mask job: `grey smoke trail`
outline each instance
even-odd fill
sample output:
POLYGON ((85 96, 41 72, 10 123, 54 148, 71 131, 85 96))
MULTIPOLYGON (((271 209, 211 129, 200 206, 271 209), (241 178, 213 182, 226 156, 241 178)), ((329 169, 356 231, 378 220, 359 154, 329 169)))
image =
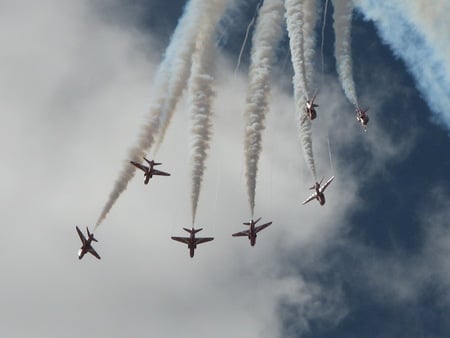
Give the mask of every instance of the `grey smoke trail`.
POLYGON ((224 9, 223 0, 208 0, 209 4, 208 8, 206 9, 208 14, 202 24, 201 30, 196 42, 196 50, 193 56, 193 60, 191 74, 189 81, 188 96, 188 103, 191 120, 191 153, 190 160, 191 164, 192 182, 191 198, 192 206, 192 224, 195 224, 195 220, 201 186, 206 165, 207 152, 210 146, 211 130, 212 103, 215 93, 212 85, 214 79, 212 75, 213 65, 213 59, 215 48, 212 38, 215 31, 214 29, 224 9))
POLYGON ((198 21, 203 14, 201 11, 202 5, 206 0, 191 0, 186 6, 185 11, 178 24, 166 52, 165 57, 159 67, 153 86, 155 94, 153 103, 150 108, 149 116, 148 120, 142 128, 136 145, 129 151, 128 158, 116 181, 107 201, 96 223, 96 229, 105 218, 123 191, 125 191, 129 182, 135 174, 135 167, 129 164, 129 160, 140 162, 145 154, 153 144, 161 126, 161 120, 166 121, 167 117, 172 115, 189 75, 190 61, 190 57, 193 51, 198 30, 198 21))
POLYGON ((304 39, 303 34, 305 30, 303 28, 304 23, 303 18, 304 8, 303 4, 304 0, 285 0, 287 26, 291 53, 292 62, 294 70, 294 76, 293 81, 295 106, 297 118, 299 124, 300 138, 304 153, 305 158, 313 177, 315 181, 317 181, 313 154, 312 149, 311 126, 311 121, 307 117, 304 109, 307 96, 307 90, 304 55, 304 39))
POLYGON ((332 0, 334 11, 333 17, 334 19, 335 45, 335 54, 337 65, 337 70, 341 84, 348 99, 353 104, 358 105, 352 69, 351 44, 350 30, 351 28, 351 22, 353 6, 350 0, 332 0))
POLYGON ((275 48, 281 38, 282 33, 283 15, 284 11, 283 4, 283 0, 266 0, 260 10, 252 41, 251 62, 249 73, 249 84, 247 94, 245 116, 246 121, 245 138, 245 155, 247 190, 252 217, 254 213, 255 200, 256 180, 259 158, 262 146, 262 132, 264 128, 265 115, 268 109, 268 102, 270 91, 270 74, 275 52, 275 48))

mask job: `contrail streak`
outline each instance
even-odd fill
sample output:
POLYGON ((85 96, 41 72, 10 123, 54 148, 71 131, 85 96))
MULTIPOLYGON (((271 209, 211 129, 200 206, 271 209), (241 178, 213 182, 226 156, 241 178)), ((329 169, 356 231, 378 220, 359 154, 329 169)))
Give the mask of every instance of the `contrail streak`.
POLYGON ((246 32, 244 38, 239 54, 237 64, 235 68, 234 73, 237 73, 238 69, 239 69, 242 57, 248 38, 250 30, 254 23, 259 10, 261 6, 262 0, 258 3, 254 16, 248 25, 246 29, 246 32))
POLYGON ((352 104, 357 105, 358 104, 353 76, 351 50, 351 38, 350 36, 351 22, 353 6, 350 0, 332 0, 334 11, 333 17, 334 19, 335 45, 335 54, 337 65, 337 70, 341 84, 348 99, 352 104))
MULTIPOLYGON (((293 81, 295 106, 297 118, 299 124, 300 138, 304 153, 305 158, 315 181, 317 181, 313 154, 312 149, 311 126, 311 122, 307 116, 304 108, 308 93, 308 89, 306 81, 305 66, 305 57, 304 52, 305 46, 310 49, 310 42, 305 43, 303 33, 309 29, 304 29, 304 17, 309 13, 305 12, 304 0, 286 0, 285 2, 287 27, 288 31, 292 62, 294 70, 294 76, 293 81)), ((311 68, 313 63, 308 61, 308 64, 311 68)), ((307 26, 312 27, 310 22, 307 26)), ((309 51, 308 56, 312 55, 309 51)))
POLYGON ((323 49, 324 51, 324 45, 325 31, 327 14, 328 6, 328 0, 326 0, 325 5, 323 17, 323 20, 321 32, 321 50, 320 48, 321 54, 321 66, 322 80, 321 83, 323 87, 324 83, 324 54, 323 49))
POLYGON ((427 103, 439 121, 443 123, 450 131, 450 46, 449 42, 450 22, 449 18, 450 8, 450 2, 446 0, 436 0, 431 3, 423 0, 410 1, 402 0, 383 1, 365 0, 354 1, 367 19, 373 20, 382 38, 392 49, 395 55, 403 60, 416 81, 416 85, 424 97, 427 103))
POLYGON ((254 213, 255 200, 256 180, 259 158, 262 146, 262 132, 264 128, 265 115, 268 109, 268 102, 270 91, 270 74, 275 52, 275 48, 281 39, 284 8, 282 0, 265 0, 263 5, 260 10, 252 41, 251 62, 249 73, 249 84, 247 94, 245 116, 246 123, 245 136, 245 157, 247 189, 248 196, 252 217, 254 213))
POLYGON ((135 167, 129 164, 128 160, 140 162, 145 154, 153 144, 161 126, 161 120, 167 121, 168 117, 172 115, 189 75, 190 63, 190 57, 193 51, 198 30, 197 22, 202 15, 201 8, 202 3, 208 0, 191 0, 186 6, 185 11, 178 24, 172 37, 169 45, 166 50, 165 56, 158 69, 154 84, 155 98, 153 103, 150 108, 149 116, 148 120, 142 128, 136 145, 129 151, 128 158, 116 181, 107 201, 96 223, 96 229, 105 218, 123 191, 125 191, 129 182, 135 174, 135 167))
POLYGON ((215 93, 212 85, 214 79, 212 75, 213 63, 213 59, 215 48, 212 39, 214 32, 214 28, 224 9, 222 0, 208 1, 210 5, 206 9, 208 14, 202 24, 200 32, 196 42, 196 48, 193 58, 191 76, 189 80, 188 97, 188 102, 191 119, 191 156, 190 160, 191 164, 192 182, 191 198, 192 206, 192 224, 195 224, 195 220, 201 186, 206 165, 207 152, 210 146, 211 130, 212 103, 215 93))

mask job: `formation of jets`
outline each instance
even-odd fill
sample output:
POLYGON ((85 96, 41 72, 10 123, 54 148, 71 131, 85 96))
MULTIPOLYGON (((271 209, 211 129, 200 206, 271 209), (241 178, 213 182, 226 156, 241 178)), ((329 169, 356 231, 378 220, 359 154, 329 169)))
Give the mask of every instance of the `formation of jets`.
POLYGON ((309 196, 306 200, 302 202, 303 205, 309 202, 314 199, 316 199, 319 201, 320 205, 324 205, 325 203, 325 199, 324 192, 325 190, 332 181, 334 179, 333 175, 322 187, 321 184, 323 180, 323 178, 320 182, 316 182, 310 189, 310 190, 314 190, 314 193, 309 196))
MULTIPOLYGON (((195 250, 199 244, 211 241, 215 238, 211 237, 196 237, 196 233, 202 230, 202 228, 195 229, 193 225, 191 229, 182 228, 190 234, 189 237, 182 237, 172 236, 171 239, 183 243, 187 244, 190 254, 190 258, 194 257, 195 250)), ((248 229, 238 232, 232 234, 233 237, 248 237, 252 247, 256 244, 257 233, 264 229, 272 224, 272 222, 268 222, 258 226, 255 225, 261 220, 261 216, 255 222, 252 218, 250 222, 242 223, 250 227, 248 229)), ((87 239, 80 229, 76 225, 76 230, 80 238, 82 245, 78 253, 80 261, 86 253, 90 253, 99 260, 101 258, 92 246, 92 241, 97 242, 97 240, 87 227, 87 239)), ((159 170, 154 169, 154 167, 163 163, 156 163, 153 159, 151 161, 144 157, 149 166, 146 166, 130 160, 130 163, 144 172, 145 179, 144 184, 148 184, 150 178, 154 175, 170 176, 170 174, 159 170)), ((323 179, 312 187, 310 189, 315 191, 301 204, 305 204, 316 198, 322 206, 325 204, 325 200, 324 191, 335 177, 333 176, 321 187, 323 179)), ((316 96, 315 93, 310 101, 307 101, 306 108, 308 116, 313 119, 317 116, 314 107, 319 106, 313 103, 316 96)), ((366 114, 367 108, 364 112, 357 107, 358 121, 361 117, 363 125, 367 125, 368 119, 366 114)))
POLYGON ((270 222, 263 224, 259 226, 255 226, 257 222, 259 222, 261 218, 261 217, 254 221, 253 219, 249 222, 244 223, 242 224, 247 225, 250 227, 246 230, 242 231, 232 234, 233 237, 246 236, 250 241, 251 246, 254 246, 256 242, 257 233, 272 224, 272 222, 270 222))
POLYGON ((196 229, 193 227, 190 229, 186 228, 182 228, 189 233, 190 233, 190 237, 178 237, 174 236, 170 237, 174 240, 187 244, 188 248, 190 251, 190 258, 194 257, 194 252, 197 247, 197 245, 203 243, 211 241, 215 238, 211 237, 196 237, 195 234, 200 231, 202 230, 202 228, 196 229))
POLYGON ((96 252, 92 246, 92 241, 98 242, 97 241, 97 239, 95 239, 93 234, 91 234, 87 226, 87 229, 86 227, 88 236, 87 240, 79 228, 76 225, 76 229, 82 243, 82 247, 79 249, 78 254, 79 259, 81 260, 86 253, 89 253, 96 257, 97 259, 101 259, 97 252, 96 252))
POLYGON ((170 176, 170 174, 156 169, 154 169, 154 166, 160 165, 163 163, 158 163, 153 160, 151 160, 151 161, 144 157, 144 159, 149 165, 150 166, 146 166, 142 164, 132 161, 129 162, 136 167, 144 172, 145 181, 143 182, 147 185, 150 179, 154 175, 166 176, 170 176))

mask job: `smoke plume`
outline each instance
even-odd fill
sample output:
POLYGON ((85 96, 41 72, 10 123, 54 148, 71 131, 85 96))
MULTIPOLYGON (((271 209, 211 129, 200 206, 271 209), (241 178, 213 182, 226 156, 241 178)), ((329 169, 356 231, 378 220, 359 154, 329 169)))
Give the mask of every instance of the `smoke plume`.
POLYGON ((393 0, 388 2, 369 0, 354 0, 356 4, 367 19, 373 20, 382 38, 392 49, 395 55, 403 60, 416 81, 416 85, 423 95, 428 105, 439 121, 444 123, 450 131, 450 46, 449 42, 450 22, 448 16, 450 12, 450 2, 443 0, 437 0, 432 2, 421 0, 412 1, 402 0, 393 0))
POLYGON ((212 38, 215 31, 214 29, 224 9, 223 1, 219 0, 207 0, 208 4, 205 9, 209 15, 205 17, 201 25, 201 29, 196 42, 196 48, 193 58, 191 76, 189 80, 188 97, 188 102, 191 121, 190 132, 191 130, 191 142, 192 188, 191 192, 192 212, 192 224, 195 224, 195 220, 201 186, 206 165, 207 151, 210 145, 211 129, 212 102, 215 93, 212 85, 214 80, 212 75, 213 65, 213 57, 215 49, 212 38))
POLYGON ((358 104, 353 76, 352 66, 351 45, 351 39, 350 34, 352 13, 353 7, 350 0, 332 0, 334 11, 333 18, 334 18, 335 46, 335 54, 337 66, 337 70, 341 84, 348 99, 353 104, 358 105, 358 104))
POLYGON ((245 117, 246 122, 245 137, 245 157, 246 169, 247 191, 252 217, 254 212, 255 200, 256 180, 259 158, 262 146, 262 132, 264 128, 265 115, 268 109, 268 103, 270 91, 270 74, 274 57, 275 49, 281 37, 284 8, 282 0, 266 0, 260 10, 259 15, 252 40, 251 63, 249 71, 249 84, 247 94, 245 117))

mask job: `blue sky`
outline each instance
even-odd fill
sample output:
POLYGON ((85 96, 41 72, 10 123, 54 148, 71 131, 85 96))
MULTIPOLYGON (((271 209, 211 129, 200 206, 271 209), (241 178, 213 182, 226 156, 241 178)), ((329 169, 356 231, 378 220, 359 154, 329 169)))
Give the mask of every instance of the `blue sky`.
POLYGON ((292 69, 289 64, 287 33, 278 47, 257 182, 255 215, 274 224, 259 234, 255 248, 245 240, 230 237, 250 218, 245 188, 243 152, 243 116, 250 48, 248 44, 239 72, 233 73, 246 27, 258 1, 236 2, 233 13, 222 21, 216 58, 216 82, 212 141, 199 202, 196 225, 204 227, 203 234, 216 239, 199 248, 194 259, 190 259, 186 248, 168 237, 182 235, 181 227, 190 226, 189 101, 183 93, 156 159, 173 175, 144 185, 137 174, 96 233, 100 263, 87 256, 80 262, 75 255, 80 244, 74 228, 94 223, 140 131, 158 91, 155 75, 186 1, 141 0, 104 2, 47 0, 35 6, 25 1, 5 2, 0 17, 0 38, 4 41, 0 83, 0 113, 3 119, 0 147, 5 156, 0 175, 3 189, 4 244, 0 250, 0 262, 4 277, 0 283, 0 295, 5 305, 0 318, 0 335, 12 337, 78 337, 82 328, 88 337, 200 337, 446 337, 449 331, 450 239, 450 183, 449 130, 430 109, 429 95, 424 95, 402 57, 380 38, 377 25, 358 11, 353 13, 352 30, 353 73, 360 104, 371 108, 367 134, 360 127, 338 81, 334 59, 331 3, 325 33, 325 74, 322 88, 318 48, 315 57, 319 109, 312 131, 313 147, 318 177, 337 176, 327 192, 327 205, 301 204, 313 182, 298 139, 292 94, 292 69))

